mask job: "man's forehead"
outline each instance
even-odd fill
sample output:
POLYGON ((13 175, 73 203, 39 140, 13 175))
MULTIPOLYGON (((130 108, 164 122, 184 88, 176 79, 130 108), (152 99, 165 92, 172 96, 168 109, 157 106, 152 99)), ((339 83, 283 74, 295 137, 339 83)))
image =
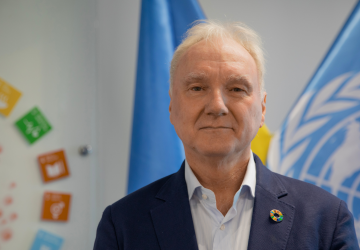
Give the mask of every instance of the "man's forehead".
POLYGON ((203 40, 202 40, 196 43, 187 49, 187 51, 183 54, 188 56, 194 54, 198 55, 203 53, 207 54, 211 51, 211 54, 222 53, 230 52, 235 53, 248 53, 246 49, 239 43, 232 39, 228 38, 213 38, 215 39, 203 40))
POLYGON ((187 83, 198 82, 203 82, 208 80, 216 74, 223 82, 238 82, 249 83, 258 82, 258 78, 257 67, 255 61, 248 51, 243 46, 231 39, 219 39, 217 40, 203 40, 190 47, 184 54, 180 60, 174 76, 174 82, 178 81, 187 83))
POLYGON ((231 39, 220 39, 213 41, 209 41, 203 40, 195 44, 188 49, 180 59, 178 66, 184 68, 198 68, 198 71, 202 69, 202 67, 205 71, 210 62, 218 62, 237 63, 253 65, 256 69, 256 64, 253 58, 247 50, 243 46, 231 39))

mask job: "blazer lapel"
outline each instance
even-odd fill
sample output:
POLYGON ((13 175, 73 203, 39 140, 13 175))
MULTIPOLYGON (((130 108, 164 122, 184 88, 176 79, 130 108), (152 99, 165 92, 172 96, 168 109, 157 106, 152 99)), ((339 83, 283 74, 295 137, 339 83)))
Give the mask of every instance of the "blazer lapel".
POLYGON ((160 246, 162 250, 181 250, 185 249, 190 250, 198 250, 195 232, 192 219, 187 190, 187 186, 185 180, 185 164, 183 163, 179 171, 170 178, 157 194, 156 198, 164 201, 163 204, 151 210, 151 214, 155 230, 160 246))
POLYGON ((279 250, 286 249, 287 242, 292 226, 295 210, 294 206, 281 200, 281 197, 287 196, 287 191, 277 176, 269 170, 262 164, 260 159, 254 154, 254 158, 256 165, 256 184, 254 205, 249 239, 248 248, 249 250, 254 249, 259 250, 264 249, 269 250, 273 249, 279 250), (270 211, 274 209, 279 210, 283 215, 283 220, 280 222, 275 222, 270 217, 270 211))

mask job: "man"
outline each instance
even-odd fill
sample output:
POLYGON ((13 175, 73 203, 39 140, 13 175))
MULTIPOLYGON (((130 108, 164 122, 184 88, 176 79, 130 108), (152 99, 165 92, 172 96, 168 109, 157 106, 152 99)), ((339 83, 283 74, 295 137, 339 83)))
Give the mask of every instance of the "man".
POLYGON ((170 107, 170 120, 184 146, 186 159, 178 172, 155 182, 129 195, 105 209, 99 225, 94 249, 167 249, 171 250, 210 249, 359 249, 355 233, 353 218, 343 201, 315 186, 273 173, 263 166, 259 158, 251 152, 250 143, 264 122, 266 109, 266 94, 263 88, 263 55, 257 35, 250 29, 240 24, 229 24, 223 25, 208 21, 196 25, 188 31, 188 36, 176 50, 171 66, 170 107))

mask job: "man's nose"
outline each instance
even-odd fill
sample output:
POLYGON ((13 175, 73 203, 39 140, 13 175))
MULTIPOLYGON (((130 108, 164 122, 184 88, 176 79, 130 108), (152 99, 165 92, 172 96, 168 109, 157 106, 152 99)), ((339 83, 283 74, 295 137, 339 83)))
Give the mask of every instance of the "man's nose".
POLYGON ((205 108, 205 113, 210 115, 219 116, 225 115, 228 113, 227 102, 226 98, 223 94, 221 90, 216 90, 212 91, 208 98, 208 102, 205 108))

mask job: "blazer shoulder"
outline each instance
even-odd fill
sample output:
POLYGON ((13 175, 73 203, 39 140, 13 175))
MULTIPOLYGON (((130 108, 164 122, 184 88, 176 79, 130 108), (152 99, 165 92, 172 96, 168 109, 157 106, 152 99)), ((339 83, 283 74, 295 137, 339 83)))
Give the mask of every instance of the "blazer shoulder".
MULTIPOLYGON (((282 201, 292 204, 296 210, 292 230, 303 236, 307 234, 304 230, 305 227, 307 231, 309 231, 318 233, 317 239, 321 239, 320 244, 328 244, 326 249, 359 249, 354 224, 354 219, 352 214, 347 207, 346 203, 339 198, 327 191, 315 185, 275 173, 273 173, 283 184, 287 191, 287 195, 281 198, 282 201)), ((294 245, 298 236, 290 239, 290 245, 294 245)), ((309 242, 312 236, 308 236, 307 242, 309 242)))
POLYGON ((148 207, 157 202, 155 198, 160 189, 170 180, 173 178, 176 173, 175 173, 168 176, 164 177, 137 190, 127 195, 114 203, 110 206, 112 210, 118 211, 131 210, 135 208, 143 208, 148 207))
POLYGON ((139 236, 152 246, 158 246, 157 240, 151 219, 150 211, 154 208, 163 203, 163 201, 156 198, 157 194, 166 183, 173 178, 174 174, 158 180, 124 197, 106 208, 100 221, 98 226, 96 239, 94 249, 140 249, 133 246, 139 243, 139 236))
POLYGON ((286 189, 290 197, 294 197, 297 202, 296 203, 303 202, 317 204, 322 204, 326 206, 330 205, 332 207, 334 206, 338 208, 342 200, 329 192, 313 184, 275 173, 273 173, 282 183, 286 189))

